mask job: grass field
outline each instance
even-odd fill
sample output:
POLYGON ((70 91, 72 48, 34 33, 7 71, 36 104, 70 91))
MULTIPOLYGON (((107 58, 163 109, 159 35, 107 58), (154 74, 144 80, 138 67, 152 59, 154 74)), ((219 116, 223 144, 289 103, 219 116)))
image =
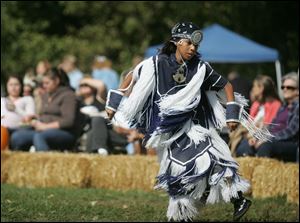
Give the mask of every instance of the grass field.
MULTIPOLYGON (((128 222, 163 222, 168 220, 165 216, 168 203, 168 197, 164 192, 160 191, 147 192, 134 190, 125 192, 120 191, 99 189, 42 188, 37 189, 19 188, 12 185, 1 184, 1 222, 6 221, 19 221, 32 222, 36 221, 40 222, 44 221, 53 222, 51 221, 68 222, 90 221, 99 222, 104 221, 115 222, 119 222, 123 221, 128 222)), ((247 214, 240 220, 243 222, 299 222, 299 216, 298 205, 286 203, 285 197, 278 197, 267 199, 252 199, 253 204, 247 214)), ((207 205, 200 210, 200 214, 196 221, 209 222, 231 222, 233 205, 221 203, 216 205, 207 205)))

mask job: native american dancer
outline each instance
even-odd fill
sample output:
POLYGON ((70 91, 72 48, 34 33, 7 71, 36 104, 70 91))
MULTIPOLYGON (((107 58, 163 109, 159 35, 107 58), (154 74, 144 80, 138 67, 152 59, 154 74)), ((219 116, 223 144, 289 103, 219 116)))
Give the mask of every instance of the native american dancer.
POLYGON ((251 202, 242 195, 251 187, 248 181, 241 178, 238 172, 238 164, 233 158, 228 146, 218 133, 219 130, 226 126, 231 130, 235 129, 239 123, 245 126, 253 136, 261 140, 269 140, 271 136, 269 132, 257 129, 248 114, 244 109, 248 102, 244 97, 234 92, 231 85, 224 77, 220 75, 206 62, 202 60, 197 50, 203 34, 195 24, 188 22, 183 22, 175 25, 172 30, 172 36, 156 56, 151 57, 141 62, 125 80, 123 85, 124 89, 109 91, 106 109, 110 119, 116 111, 121 112, 131 125, 145 134, 144 142, 147 147, 156 149, 160 164, 160 168, 157 178, 156 189, 163 189, 167 191, 170 197, 167 213, 168 220, 181 221, 191 221, 198 213, 197 204, 199 200, 209 203, 214 203, 222 201, 234 203, 233 219, 237 220, 249 209, 251 202), (129 96, 125 102, 120 104, 122 97, 130 92, 129 96))

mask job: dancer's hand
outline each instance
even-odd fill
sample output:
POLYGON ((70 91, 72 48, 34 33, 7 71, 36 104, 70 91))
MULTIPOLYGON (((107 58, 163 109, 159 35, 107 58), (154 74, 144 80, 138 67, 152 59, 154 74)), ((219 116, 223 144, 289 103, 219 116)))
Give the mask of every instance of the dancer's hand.
POLYGON ((230 132, 236 130, 237 126, 238 128, 239 123, 237 122, 227 122, 227 126, 230 131, 230 132))
POLYGON ((113 116, 114 118, 115 111, 111 110, 107 108, 105 109, 109 120, 112 120, 113 116))

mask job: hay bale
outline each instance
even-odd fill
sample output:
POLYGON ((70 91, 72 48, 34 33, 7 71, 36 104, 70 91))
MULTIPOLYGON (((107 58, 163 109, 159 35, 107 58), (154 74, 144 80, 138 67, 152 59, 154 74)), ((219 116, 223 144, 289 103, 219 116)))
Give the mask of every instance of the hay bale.
MULTIPOLYGON (((113 155, 104 157, 94 154, 75 154, 53 153, 49 152, 45 153, 35 153, 4 151, 1 154, 1 183, 7 183, 14 184, 18 186, 33 187, 89 187, 113 189, 120 190, 139 189, 147 191, 153 190, 159 167, 156 156, 146 156, 138 155, 134 156, 122 155, 113 155)), ((244 157, 236 159, 240 166, 239 172, 241 176, 249 180, 252 186, 252 196, 256 198, 274 197, 280 195, 287 195, 288 202, 295 202, 299 204, 299 165, 292 163, 284 163, 273 159, 244 157)))
POLYGON ((59 186, 74 187, 78 187, 82 188, 87 186, 89 184, 89 180, 87 177, 90 170, 90 164, 88 160, 83 157, 78 156, 75 154, 64 154, 62 155, 56 154, 57 157, 51 159, 46 163, 44 173, 46 176, 45 180, 46 186, 59 186))
POLYGON ((264 160, 263 158, 251 157, 238 157, 240 158, 236 158, 237 163, 238 161, 239 167, 239 171, 240 175, 244 177, 246 179, 250 181, 252 180, 254 169, 264 160))
POLYGON ((285 189, 287 196, 287 200, 288 202, 297 203, 299 206, 299 164, 291 163, 287 163, 284 167, 284 173, 283 171, 284 177, 285 189))
POLYGON ((91 186, 98 188, 119 189, 123 190, 134 189, 142 189, 147 191, 152 190, 155 182, 155 177, 158 172, 158 165, 156 157, 143 156, 139 155, 134 156, 120 155, 113 155, 111 156, 103 157, 95 156, 91 164, 91 186))
POLYGON ((252 183, 254 169, 264 160, 263 158, 251 157, 240 157, 235 159, 238 162, 239 166, 239 173, 241 176, 249 181, 251 185, 250 189, 248 190, 246 194, 250 196, 252 192, 253 182, 252 183))
POLYGON ((74 154, 50 153, 26 153, 18 152, 11 158, 8 165, 9 171, 9 175, 7 181, 9 183, 15 184, 19 186, 36 187, 55 187, 59 186, 66 187, 86 187, 87 183, 86 175, 89 170, 89 161, 86 159, 81 157, 74 154))
POLYGON ((270 159, 264 158, 263 162, 262 162, 254 169, 252 181, 252 194, 254 198, 260 197, 258 198, 274 197, 282 195, 286 194, 285 193, 285 177, 283 171, 285 167, 285 163, 272 159, 270 159))
POLYGON ((8 150, 1 150, 1 183, 5 183, 7 181, 8 175, 8 167, 7 163, 9 162, 9 159, 12 153, 8 150))

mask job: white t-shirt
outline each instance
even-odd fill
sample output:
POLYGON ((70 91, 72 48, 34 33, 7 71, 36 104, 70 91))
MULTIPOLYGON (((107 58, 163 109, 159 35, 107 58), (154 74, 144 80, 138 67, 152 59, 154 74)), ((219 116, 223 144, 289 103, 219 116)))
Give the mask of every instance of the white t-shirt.
POLYGON ((259 108, 259 110, 257 114, 254 119, 254 123, 257 125, 258 125, 263 122, 263 119, 265 114, 265 110, 263 105, 262 104, 259 108))
POLYGON ((33 97, 29 96, 23 96, 25 97, 21 97, 14 102, 15 107, 15 111, 9 111, 6 106, 7 102, 8 99, 5 97, 1 97, 1 125, 10 128, 19 128, 22 121, 22 118, 29 115, 34 115, 35 113, 35 105, 33 97))

